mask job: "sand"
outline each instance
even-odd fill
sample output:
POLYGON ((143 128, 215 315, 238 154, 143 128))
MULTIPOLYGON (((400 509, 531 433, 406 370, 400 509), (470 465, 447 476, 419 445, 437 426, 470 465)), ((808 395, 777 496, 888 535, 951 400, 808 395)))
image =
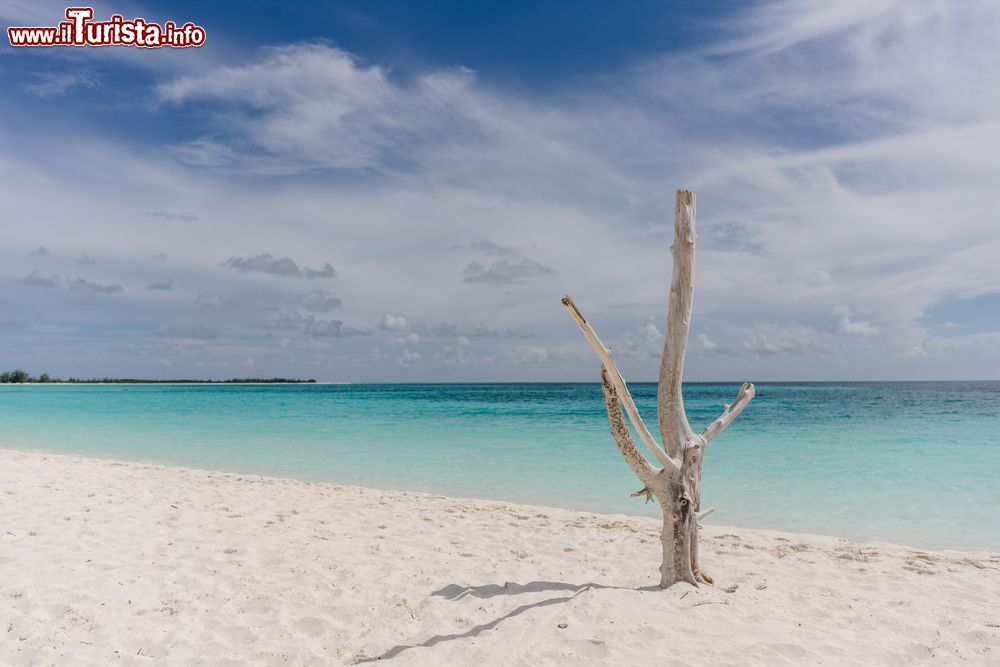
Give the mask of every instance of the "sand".
POLYGON ((380 659, 397 665, 531 665, 880 664, 1000 664, 1000 553, 934 552, 881 543, 861 544, 834 537, 705 526, 702 560, 719 587, 656 589, 659 523, 655 520, 476 500, 0 449, 0 665, 116 665, 120 664, 291 665, 363 664, 380 659))

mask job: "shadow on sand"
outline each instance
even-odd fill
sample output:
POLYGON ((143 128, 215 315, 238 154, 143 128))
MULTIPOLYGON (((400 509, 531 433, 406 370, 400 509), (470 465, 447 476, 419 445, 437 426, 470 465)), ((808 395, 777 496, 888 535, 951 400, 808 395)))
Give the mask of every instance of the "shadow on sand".
POLYGON ((553 591, 564 591, 572 594, 552 597, 533 603, 519 606, 504 614, 488 622, 475 626, 464 632, 444 635, 435 635, 419 644, 410 644, 398 645, 377 656, 356 660, 355 664, 373 662, 390 659, 411 648, 430 647, 440 643, 477 636, 484 631, 493 629, 506 620, 517 616, 529 610, 567 602, 588 589, 610 589, 644 591, 660 591, 658 586, 635 588, 603 585, 594 583, 572 584, 564 582, 534 581, 526 584, 507 582, 502 585, 488 584, 477 586, 465 586, 451 584, 433 592, 432 596, 445 598, 453 601, 468 597, 487 598, 553 591))

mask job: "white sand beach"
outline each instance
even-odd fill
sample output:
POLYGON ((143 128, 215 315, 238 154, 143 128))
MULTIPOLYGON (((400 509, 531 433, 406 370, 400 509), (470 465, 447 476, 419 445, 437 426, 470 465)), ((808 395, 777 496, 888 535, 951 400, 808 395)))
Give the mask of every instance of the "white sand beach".
POLYGON ((368 663, 437 665, 654 664, 1000 664, 1000 553, 934 552, 881 543, 861 544, 832 537, 717 527, 707 520, 702 557, 718 587, 678 585, 666 591, 656 590, 659 522, 649 519, 168 467, 0 449, 0 664, 11 665, 206 664, 315 665, 368 663))

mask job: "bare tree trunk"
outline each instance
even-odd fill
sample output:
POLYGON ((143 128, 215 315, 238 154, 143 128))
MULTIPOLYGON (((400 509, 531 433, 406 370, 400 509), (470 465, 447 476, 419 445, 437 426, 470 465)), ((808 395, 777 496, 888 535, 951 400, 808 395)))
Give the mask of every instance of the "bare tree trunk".
POLYGON ((693 435, 685 413, 682 394, 682 379, 686 348, 693 304, 695 256, 695 193, 679 189, 676 196, 674 235, 674 242, 671 248, 673 263, 665 338, 658 383, 658 414, 661 437, 668 453, 677 457, 680 444, 690 441, 693 435))
POLYGON ((698 546, 699 520, 713 510, 701 511, 701 477, 703 456, 710 442, 730 424, 754 396, 754 387, 749 381, 742 385, 734 402, 698 436, 690 428, 683 405, 682 386, 683 367, 693 302, 695 242, 695 193, 679 189, 676 199, 672 275, 668 309, 667 331, 659 376, 658 397, 659 426, 663 445, 658 444, 643 422, 625 382, 606 347, 568 295, 562 302, 602 361, 601 378, 612 436, 623 458, 644 486, 632 495, 656 499, 664 513, 661 536, 662 556, 660 587, 666 588, 681 580, 697 586, 699 581, 712 583, 712 579, 700 569, 698 546), (622 410, 623 406, 640 438, 662 467, 656 469, 636 446, 622 410))

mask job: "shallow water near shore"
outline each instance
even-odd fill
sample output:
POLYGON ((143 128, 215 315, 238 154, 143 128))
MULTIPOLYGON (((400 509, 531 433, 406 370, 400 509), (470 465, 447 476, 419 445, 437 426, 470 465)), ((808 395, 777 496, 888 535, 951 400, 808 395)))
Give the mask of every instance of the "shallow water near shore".
MULTIPOLYGON (((1 446, 163 463, 576 508, 591 511, 657 515, 656 508, 628 495, 639 487, 611 442, 598 384, 474 384, 318 385, 0 385, 1 446)), ((761 383, 753 403, 709 449, 704 470, 703 506, 717 506, 714 523, 838 535, 863 540, 885 540, 929 548, 1000 549, 1000 382, 909 382, 905 383, 761 383)), ((685 384, 687 414, 696 431, 711 421, 735 395, 740 383, 685 384)), ((641 412, 655 432, 655 384, 629 385, 641 412)))

